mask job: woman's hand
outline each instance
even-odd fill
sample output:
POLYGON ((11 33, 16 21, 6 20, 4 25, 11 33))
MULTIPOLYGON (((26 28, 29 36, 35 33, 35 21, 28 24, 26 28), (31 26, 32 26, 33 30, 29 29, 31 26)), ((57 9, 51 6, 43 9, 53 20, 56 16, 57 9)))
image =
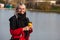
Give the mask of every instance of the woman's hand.
POLYGON ((31 29, 27 26, 23 28, 23 31, 28 30, 29 30, 31 29))

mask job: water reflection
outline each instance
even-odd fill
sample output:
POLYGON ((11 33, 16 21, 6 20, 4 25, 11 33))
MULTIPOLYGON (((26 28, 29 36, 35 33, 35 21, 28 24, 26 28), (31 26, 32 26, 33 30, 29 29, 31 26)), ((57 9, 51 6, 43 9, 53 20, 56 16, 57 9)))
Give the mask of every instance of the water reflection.
MULTIPOLYGON (((39 12, 27 11, 27 16, 29 17, 30 21, 34 22, 33 23, 33 27, 34 31, 31 35, 31 40, 60 40, 60 30, 59 32, 60 28, 60 14, 49 13, 39 12)), ((3 10, 0 10, 0 39, 3 40, 9 40, 10 36, 11 36, 9 32, 9 20, 8 19, 14 14, 14 10, 5 9, 1 9, 3 10)))

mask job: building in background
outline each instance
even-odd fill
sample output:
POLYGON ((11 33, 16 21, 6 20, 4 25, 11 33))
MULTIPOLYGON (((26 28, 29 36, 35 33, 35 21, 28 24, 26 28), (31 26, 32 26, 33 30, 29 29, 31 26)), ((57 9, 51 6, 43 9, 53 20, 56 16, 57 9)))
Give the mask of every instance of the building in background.
POLYGON ((11 4, 15 7, 18 3, 23 2, 21 3, 25 3, 25 0, 3 0, 6 6, 6 4, 11 4))
POLYGON ((51 4, 49 5, 55 5, 56 4, 56 0, 25 0, 26 3, 28 7, 33 7, 33 8, 39 5, 40 3, 45 4, 47 2, 51 4))
POLYGON ((26 4, 27 8, 36 8, 38 5, 47 3, 51 5, 53 5, 60 4, 60 0, 3 0, 5 4, 11 4, 15 7, 18 3, 22 2, 22 3, 26 4))

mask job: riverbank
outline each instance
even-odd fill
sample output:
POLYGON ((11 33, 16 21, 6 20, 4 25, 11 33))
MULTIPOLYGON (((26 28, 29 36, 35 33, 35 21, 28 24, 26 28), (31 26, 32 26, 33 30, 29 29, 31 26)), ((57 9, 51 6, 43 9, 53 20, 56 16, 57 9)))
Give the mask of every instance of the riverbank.
POLYGON ((60 10, 44 10, 32 9, 26 9, 32 11, 44 12, 52 12, 60 14, 60 10))
MULTIPOLYGON (((42 12, 50 12, 48 13, 52 12, 60 14, 60 10, 45 10, 33 9, 26 9, 30 11, 42 12)), ((15 8, 0 8, 1 9, 11 9, 15 10, 15 8)))

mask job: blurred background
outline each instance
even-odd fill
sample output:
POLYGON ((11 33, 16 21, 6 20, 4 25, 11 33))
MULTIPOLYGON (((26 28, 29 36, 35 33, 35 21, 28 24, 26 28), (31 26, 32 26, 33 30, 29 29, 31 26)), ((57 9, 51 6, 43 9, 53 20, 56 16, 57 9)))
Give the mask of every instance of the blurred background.
POLYGON ((14 10, 17 4, 21 2, 25 4, 27 8, 27 12, 26 10, 27 14, 27 18, 28 16, 31 22, 32 20, 33 26, 33 30, 34 30, 32 34, 31 35, 30 40, 60 40, 60 0, 0 0, 0 40, 9 40, 11 36, 9 30, 10 29, 9 24, 9 18, 14 15, 15 11, 16 10, 14 10))

